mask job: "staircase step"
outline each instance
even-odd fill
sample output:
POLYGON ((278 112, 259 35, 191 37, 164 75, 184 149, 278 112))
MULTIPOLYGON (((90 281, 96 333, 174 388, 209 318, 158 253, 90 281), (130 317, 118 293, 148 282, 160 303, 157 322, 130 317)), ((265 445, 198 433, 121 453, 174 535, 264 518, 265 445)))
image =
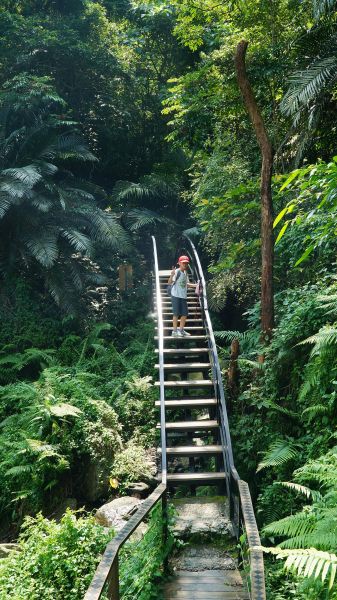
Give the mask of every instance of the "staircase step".
MULTIPOLYGON (((211 363, 201 362, 195 362, 193 363, 165 363, 164 368, 165 366, 165 370, 181 371, 198 370, 209 370, 211 367, 211 363)), ((159 369, 159 364, 156 364, 154 368, 159 369)))
POLYGON ((181 484, 185 483, 198 484, 196 483, 204 484, 207 482, 217 482, 225 480, 225 472, 207 472, 205 473, 189 472, 187 473, 173 473, 167 474, 167 480, 168 484, 181 484))
MULTIPOLYGON (((197 398, 193 399, 165 400, 165 407, 168 409, 188 409, 188 408, 192 409, 217 407, 217 400, 212 398, 197 398)), ((160 400, 155 402, 155 406, 161 407, 160 400)))
MULTIPOLYGON (((211 380, 201 379, 203 380, 190 380, 168 381, 164 381, 164 386, 167 387, 176 387, 180 388, 193 387, 204 387, 213 386, 213 381, 211 380)), ((159 381, 154 384, 156 387, 160 387, 160 383, 159 381)))
MULTIPOLYGON (((204 329, 205 328, 201 325, 199 326, 185 326, 185 328, 183 329, 190 331, 203 331, 204 329)), ((167 331, 173 330, 173 328, 172 324, 170 325, 164 325, 164 330, 169 330, 167 331)), ((158 330, 158 327, 155 327, 156 330, 158 330)))
MULTIPOLYGON (((164 335, 163 338, 165 340, 176 341, 174 342, 180 341, 178 342, 185 341, 183 342, 188 341, 202 340, 204 341, 206 339, 206 335, 196 335, 177 337, 173 337, 170 335, 168 336, 164 335)), ((154 336, 154 340, 158 340, 158 336, 154 336)))
MULTIPOLYGON (((219 427, 218 421, 214 420, 208 420, 204 420, 194 421, 184 421, 170 422, 166 422, 166 430, 171 431, 191 431, 210 430, 215 429, 219 427)), ((160 429, 160 424, 157 424, 157 429, 160 429)))
MULTIPOLYGON (((166 448, 167 454, 171 456, 187 456, 210 455, 221 454, 223 450, 222 445, 207 445, 203 446, 179 446, 166 448)), ((157 452, 161 453, 161 448, 159 448, 157 452)))
MULTIPOLYGON (((201 347, 199 348, 188 348, 184 349, 180 348, 165 348, 164 351, 165 354, 201 354, 208 353, 209 349, 206 347, 201 347)), ((155 349, 155 353, 159 353, 159 349, 155 349)))
MULTIPOLYGON (((188 322, 191 323, 198 322, 198 323, 202 322, 202 318, 197 317, 193 317, 189 318, 188 316, 188 322)), ((163 322, 166 323, 172 323, 172 319, 163 319, 163 322)))
MULTIPOLYGON (((182 408, 190 408, 211 407, 217 407, 217 400, 212 398, 200 399, 199 397, 194 399, 165 400, 165 406, 167 409, 182 408)), ((160 401, 156 401, 155 404, 156 406, 160 407, 160 401)))

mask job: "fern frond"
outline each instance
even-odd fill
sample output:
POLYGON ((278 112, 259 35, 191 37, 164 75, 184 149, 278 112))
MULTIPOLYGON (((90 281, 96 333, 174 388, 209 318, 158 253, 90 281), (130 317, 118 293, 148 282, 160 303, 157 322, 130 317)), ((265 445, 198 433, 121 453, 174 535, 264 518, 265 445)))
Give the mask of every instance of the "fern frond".
POLYGON ((318 501, 322 499, 322 495, 318 492, 300 484, 292 482, 274 482, 274 485, 280 485, 304 495, 308 498, 312 498, 314 501, 318 501))
POLYGON ((269 448, 264 454, 263 459, 259 464, 257 468, 256 472, 258 472, 265 468, 278 467, 295 458, 298 452, 295 444, 289 440, 285 440, 279 439, 272 443, 269 448))
POLYGON ((313 531, 312 533, 301 535, 291 538, 289 538, 283 542, 282 541, 279 545, 280 548, 287 548, 291 549, 302 548, 309 548, 314 547, 320 550, 330 551, 330 550, 334 551, 337 546, 337 533, 331 532, 324 532, 313 531))
POLYGON ((280 536, 291 537, 291 538, 311 533, 315 528, 315 518, 313 514, 303 511, 304 512, 299 512, 267 525, 263 529, 264 534, 271 536, 280 536))
POLYGON ((10 476, 17 477, 30 473, 33 469, 33 465, 18 465, 13 467, 12 467, 6 471, 6 476, 10 476))
POLYGON ((337 325, 324 325, 317 333, 302 341, 297 345, 313 344, 314 348, 312 352, 312 355, 318 354, 323 349, 329 346, 337 345, 337 325))
POLYGON ((304 577, 317 579, 319 576, 324 584, 327 580, 329 589, 331 589, 335 581, 337 569, 337 556, 331 553, 320 551, 315 548, 293 550, 291 549, 269 548, 263 548, 264 552, 275 555, 277 559, 286 559, 285 566, 286 570, 292 571, 304 577))

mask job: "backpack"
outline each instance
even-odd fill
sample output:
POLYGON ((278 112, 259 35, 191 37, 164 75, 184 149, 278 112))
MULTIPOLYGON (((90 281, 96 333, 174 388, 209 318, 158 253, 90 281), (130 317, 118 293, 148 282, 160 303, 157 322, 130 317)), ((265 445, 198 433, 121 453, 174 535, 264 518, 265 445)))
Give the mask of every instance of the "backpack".
POLYGON ((175 280, 173 284, 168 284, 166 290, 167 288, 167 293, 170 297, 171 296, 172 286, 176 284, 181 274, 181 273, 180 269, 179 269, 175 280))

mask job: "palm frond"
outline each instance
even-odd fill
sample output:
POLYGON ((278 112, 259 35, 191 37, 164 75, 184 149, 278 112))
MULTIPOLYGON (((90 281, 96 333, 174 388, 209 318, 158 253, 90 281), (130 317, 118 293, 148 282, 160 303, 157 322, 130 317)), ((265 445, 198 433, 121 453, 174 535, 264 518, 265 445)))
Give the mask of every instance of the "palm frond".
POLYGON ((2 170, 1 176, 5 177, 9 177, 14 180, 18 180, 22 182, 32 188, 36 183, 40 181, 42 177, 42 175, 38 170, 34 164, 30 164, 32 165, 27 165, 23 167, 19 167, 6 169, 2 170))
POLYGON ((295 458, 298 452, 296 446, 293 441, 279 439, 272 443, 269 448, 264 454, 263 459, 259 464, 256 471, 257 473, 263 469, 273 467, 278 467, 295 458))
POLYGON ((295 115, 303 107, 307 107, 312 100, 322 93, 325 88, 332 83, 337 73, 337 59, 333 56, 316 61, 308 66, 306 70, 302 71, 297 71, 291 76, 289 88, 282 101, 280 106, 281 110, 285 115, 290 116, 295 115))
POLYGON ((336 4, 336 0, 313 0, 313 10, 315 18, 318 19, 333 9, 336 4))
POLYGON ((167 224, 171 222, 170 220, 148 209, 143 208, 141 209, 136 209, 130 210, 127 214, 127 218, 128 228, 132 231, 136 231, 143 227, 156 224, 154 223, 165 223, 167 224))
POLYGON ((78 252, 84 253, 90 255, 92 252, 93 247, 90 238, 81 232, 73 229, 61 229, 61 236, 65 238, 74 249, 78 252))
POLYGON ((42 232, 42 234, 31 237, 25 240, 25 245, 29 250, 31 254, 43 267, 48 268, 52 267, 57 259, 59 254, 57 242, 57 238, 55 233, 42 232))

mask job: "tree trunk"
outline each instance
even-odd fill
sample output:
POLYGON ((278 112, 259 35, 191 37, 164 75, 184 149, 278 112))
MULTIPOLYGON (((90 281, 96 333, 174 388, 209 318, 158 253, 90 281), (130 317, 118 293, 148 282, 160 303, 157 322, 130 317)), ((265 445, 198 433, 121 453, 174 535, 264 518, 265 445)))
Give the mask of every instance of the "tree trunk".
POLYGON ((231 351, 228 372, 228 384, 230 400, 230 405, 232 401, 237 400, 238 395, 239 391, 239 383, 240 373, 238 365, 238 360, 240 349, 239 340, 236 338, 231 341, 231 351))
POLYGON ((238 44, 235 56, 235 64, 238 82, 248 114, 253 125, 262 156, 261 181, 261 244, 262 262, 261 285, 261 322, 262 334, 265 341, 271 337, 274 321, 273 271, 274 253, 272 197, 271 183, 273 164, 273 149, 266 128, 247 75, 245 60, 248 42, 243 40, 238 44))

